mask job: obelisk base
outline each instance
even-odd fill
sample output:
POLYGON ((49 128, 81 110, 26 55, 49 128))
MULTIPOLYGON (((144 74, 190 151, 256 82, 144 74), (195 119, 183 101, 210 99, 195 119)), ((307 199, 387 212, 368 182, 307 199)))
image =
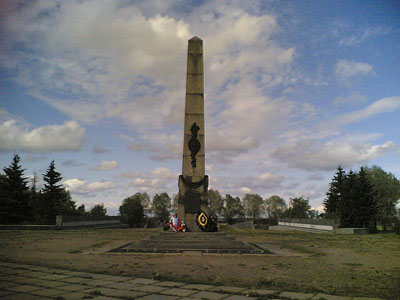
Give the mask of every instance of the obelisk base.
MULTIPOLYGON (((196 216, 197 218, 197 213, 185 213, 185 205, 183 204, 179 204, 177 214, 178 218, 183 219, 186 225, 187 231, 194 232, 202 232, 201 228, 197 225, 196 216)), ((203 210, 207 215, 209 214, 209 210, 208 205, 201 205, 201 210, 203 210)))

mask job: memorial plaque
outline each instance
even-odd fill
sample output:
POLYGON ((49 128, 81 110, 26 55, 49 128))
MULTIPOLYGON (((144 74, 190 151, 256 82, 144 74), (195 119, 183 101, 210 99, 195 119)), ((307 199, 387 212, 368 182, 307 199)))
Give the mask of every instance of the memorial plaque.
POLYGON ((201 207, 201 194, 192 192, 188 191, 190 192, 187 192, 183 198, 184 198, 185 209, 185 213, 193 213, 191 214, 197 213, 200 211, 201 207))

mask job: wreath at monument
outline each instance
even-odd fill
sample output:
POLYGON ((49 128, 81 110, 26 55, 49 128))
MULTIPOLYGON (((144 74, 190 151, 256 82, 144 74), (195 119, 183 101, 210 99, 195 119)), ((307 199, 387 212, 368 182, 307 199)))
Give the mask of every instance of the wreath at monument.
POLYGON ((204 211, 200 210, 197 215, 196 220, 197 225, 199 226, 201 230, 206 231, 208 231, 208 217, 204 211))
POLYGON ((202 231, 210 232, 214 232, 218 231, 217 221, 218 219, 217 215, 214 213, 213 213, 209 216, 207 216, 207 215, 204 211, 200 210, 197 215, 196 218, 196 222, 202 231))
POLYGON ((171 227, 174 232, 186 232, 186 225, 184 221, 178 218, 176 214, 174 214, 172 218, 168 221, 170 222, 164 224, 164 231, 169 230, 171 227))

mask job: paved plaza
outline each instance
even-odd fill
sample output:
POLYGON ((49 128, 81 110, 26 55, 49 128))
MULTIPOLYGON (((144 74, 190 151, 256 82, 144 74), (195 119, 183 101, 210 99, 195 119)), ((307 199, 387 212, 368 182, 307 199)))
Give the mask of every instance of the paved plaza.
POLYGON ((241 287, 231 287, 200 284, 192 284, 169 281, 161 281, 144 278, 139 278, 71 271, 16 263, 0 262, 0 299, 17 300, 35 300, 42 299, 75 300, 81 299, 104 300, 130 299, 153 300, 163 299, 168 300, 202 299, 213 300, 221 300, 281 299, 344 300, 375 300, 378 298, 358 297, 347 297, 322 294, 309 294, 260 289, 248 289, 241 287))

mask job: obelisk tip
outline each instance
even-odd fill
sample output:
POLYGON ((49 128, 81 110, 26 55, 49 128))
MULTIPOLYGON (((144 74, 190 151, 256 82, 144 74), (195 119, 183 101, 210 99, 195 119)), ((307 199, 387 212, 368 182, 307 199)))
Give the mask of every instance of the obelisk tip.
POLYGON ((188 41, 195 41, 193 42, 198 41, 202 42, 202 41, 199 37, 195 36, 188 41))

